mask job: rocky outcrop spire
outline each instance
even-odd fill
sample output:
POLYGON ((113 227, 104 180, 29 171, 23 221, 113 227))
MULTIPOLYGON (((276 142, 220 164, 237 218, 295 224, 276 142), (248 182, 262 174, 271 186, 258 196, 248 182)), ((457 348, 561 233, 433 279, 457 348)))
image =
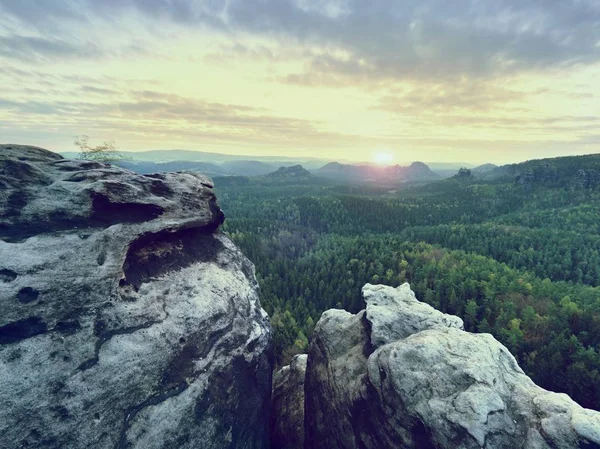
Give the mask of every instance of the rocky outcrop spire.
POLYGON ((0 146, 0 387, 0 447, 95 448, 267 448, 271 382, 270 329, 266 315, 260 306, 253 266, 226 237, 216 232, 224 217, 216 202, 210 179, 194 173, 139 175, 123 169, 96 162, 65 159, 44 149, 11 145, 0 146))
POLYGON ((416 299, 408 284, 396 288, 368 285, 362 289, 367 308, 355 315, 339 310, 326 311, 316 327, 308 356, 305 385, 305 449, 399 449, 543 449, 600 448, 600 413, 584 409, 565 395, 548 392, 537 386, 523 372, 507 349, 489 334, 466 333, 459 318, 441 313, 416 299))

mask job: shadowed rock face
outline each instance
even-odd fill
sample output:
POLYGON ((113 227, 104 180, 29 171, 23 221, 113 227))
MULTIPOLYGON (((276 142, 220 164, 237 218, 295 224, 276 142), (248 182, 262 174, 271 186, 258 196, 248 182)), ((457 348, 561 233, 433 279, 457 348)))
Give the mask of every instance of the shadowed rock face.
POLYGON ((273 382, 271 440, 271 449, 304 449, 304 385, 306 374, 307 354, 295 356, 290 365, 283 368, 274 375, 273 382))
POLYGON ((308 356, 305 385, 305 448, 417 449, 543 449, 600 448, 600 413, 584 409, 563 394, 551 393, 535 385, 523 372, 507 349, 488 334, 472 334, 464 332, 460 318, 443 314, 417 300, 407 283, 397 289, 367 284, 362 291, 368 307, 357 315, 338 310, 326 311, 316 327, 308 356))
POLYGON ((267 447, 271 384, 270 327, 259 302, 253 266, 226 237, 216 232, 223 219, 208 178, 192 173, 141 175, 95 162, 68 160, 40 148, 0 145, 0 405, 0 448, 260 448, 267 447))

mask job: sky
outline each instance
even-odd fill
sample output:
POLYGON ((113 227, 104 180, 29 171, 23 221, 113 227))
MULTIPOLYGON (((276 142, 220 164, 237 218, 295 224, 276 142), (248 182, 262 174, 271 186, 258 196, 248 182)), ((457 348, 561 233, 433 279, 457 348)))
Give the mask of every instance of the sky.
POLYGON ((0 142, 36 145, 56 151, 74 150, 74 136, 88 135, 92 144, 113 139, 122 150, 185 149, 248 155, 269 155, 366 161, 370 160, 505 163, 537 158, 600 152, 600 0, 0 0, 0 142))

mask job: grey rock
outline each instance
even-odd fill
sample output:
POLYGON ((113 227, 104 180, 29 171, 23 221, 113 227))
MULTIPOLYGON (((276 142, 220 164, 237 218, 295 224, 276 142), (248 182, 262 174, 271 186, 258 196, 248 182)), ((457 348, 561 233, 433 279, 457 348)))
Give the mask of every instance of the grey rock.
POLYGON ((0 405, 0 448, 262 448, 268 446, 272 362, 269 322, 259 303, 254 268, 228 238, 216 232, 224 217, 216 202, 210 179, 194 173, 142 175, 96 162, 69 160, 40 148, 0 145, 0 405))
POLYGON ((600 185, 600 172, 596 170, 592 169, 584 170, 586 169, 579 169, 573 179, 571 183, 572 188, 577 189, 593 189, 600 185))
POLYGON ((271 449, 304 449, 304 385, 306 374, 307 354, 294 356, 289 366, 284 367, 274 375, 273 380, 271 442, 271 449))
POLYGON ((326 312, 317 324, 309 351, 305 387, 305 448, 418 449, 484 448, 493 449, 549 449, 600 448, 600 413, 582 408, 564 394, 551 393, 537 386, 523 372, 507 349, 489 334, 471 334, 463 331, 461 319, 443 314, 417 301, 409 286, 406 284, 396 289, 384 286, 364 286, 363 293, 367 304, 365 310, 355 315, 336 310, 326 312))
POLYGON ((366 310, 366 319, 371 324, 370 341, 374 348, 405 338, 422 330, 429 329, 451 327, 464 330, 463 321, 458 317, 445 314, 424 303, 418 301, 414 293, 410 288, 409 284, 405 284, 395 289, 382 285, 375 285, 367 284, 362 289, 363 297, 367 305, 366 310))

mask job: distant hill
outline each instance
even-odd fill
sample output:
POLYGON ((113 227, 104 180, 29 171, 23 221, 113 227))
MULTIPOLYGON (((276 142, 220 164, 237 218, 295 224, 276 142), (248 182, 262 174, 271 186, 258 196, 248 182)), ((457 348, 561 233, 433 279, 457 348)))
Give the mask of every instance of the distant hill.
MULTIPOLYGON (((299 157, 291 156, 262 156, 236 155, 212 152, 173 149, 173 150, 131 151, 121 151, 119 152, 129 160, 137 161, 161 163, 179 161, 211 163, 216 164, 224 164, 230 162, 255 162, 268 164, 271 168, 267 171, 260 174, 265 175, 277 169, 277 167, 301 164, 306 168, 311 169, 317 169, 329 161, 324 158, 299 157)), ((68 151, 59 153, 68 158, 77 158, 78 154, 77 152, 68 151)), ((236 174, 241 170, 235 169, 236 174)))
POLYGON ((474 175, 480 175, 491 172, 492 171, 498 168, 498 166, 494 164, 488 163, 489 164, 485 164, 472 168, 471 171, 474 175))
POLYGON ((117 162, 117 165, 140 174, 163 172, 196 171, 201 172, 206 175, 211 177, 228 175, 230 173, 223 167, 216 164, 203 162, 185 161, 176 161, 160 163, 144 161, 134 161, 125 160, 117 162))
POLYGON ((600 185, 600 153, 591 155, 562 157, 527 161, 519 164, 512 164, 498 167, 482 175, 483 179, 490 180, 495 180, 506 178, 523 185, 530 186, 564 187, 585 188, 594 188, 600 185))
POLYGON ((475 165, 470 163, 464 162, 425 162, 428 167, 435 172, 441 171, 452 170, 455 172, 461 168, 468 168, 470 169, 475 168, 475 165))
POLYGON ((453 176, 457 173, 460 168, 466 168, 471 169, 475 168, 475 165, 468 163, 464 162, 448 163, 430 162, 426 162, 426 164, 432 171, 440 176, 440 178, 449 178, 453 176))
POLYGON ((263 176, 273 172, 276 168, 275 165, 257 161, 229 161, 220 164, 216 163, 182 160, 183 161, 158 162, 131 160, 118 161, 118 165, 138 173, 143 174, 161 172, 174 172, 190 170, 200 172, 211 177, 240 176, 263 176))
POLYGON ((239 161, 229 161, 221 163, 220 166, 228 172, 234 174, 244 176, 261 176, 269 174, 274 171, 277 165, 269 163, 253 160, 241 160, 239 161))
POLYGON ((332 162, 312 172, 317 176, 353 183, 400 183, 414 181, 430 181, 442 178, 430 169, 427 165, 421 162, 415 162, 408 166, 404 166, 396 165, 392 166, 358 165, 344 164, 337 162, 332 162))
POLYGON ((269 174, 268 177, 273 179, 275 178, 279 179, 284 178, 306 178, 311 176, 311 173, 300 165, 296 165, 289 167, 281 167, 276 171, 269 174))

